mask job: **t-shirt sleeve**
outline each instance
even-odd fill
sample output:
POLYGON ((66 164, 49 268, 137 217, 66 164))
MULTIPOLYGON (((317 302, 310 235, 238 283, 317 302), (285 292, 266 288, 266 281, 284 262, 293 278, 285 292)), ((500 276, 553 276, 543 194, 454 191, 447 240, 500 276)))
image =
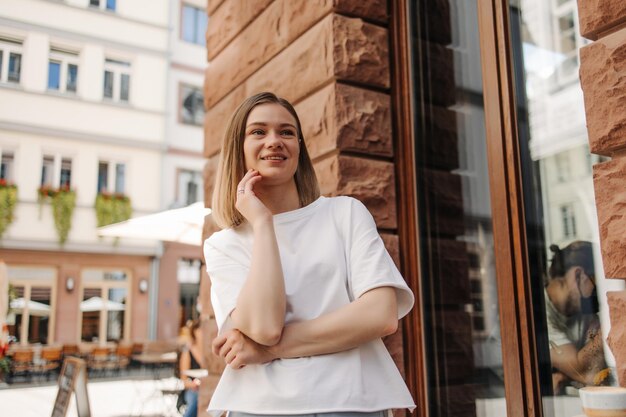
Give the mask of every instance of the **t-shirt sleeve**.
POLYGON ((214 312, 219 334, 231 328, 230 315, 236 306, 237 299, 240 291, 248 275, 248 267, 244 263, 237 259, 238 255, 236 248, 218 248, 207 239, 204 244, 204 253, 207 272, 211 281, 211 301, 214 312))
POLYGON ((349 235, 348 261, 349 265, 349 289, 354 299, 358 298, 366 292, 372 289, 385 286, 394 287, 396 291, 398 308, 398 319, 403 317, 412 309, 414 302, 414 296, 398 270, 393 260, 387 251, 376 227, 375 221, 365 206, 359 200, 351 199, 351 204, 349 221, 345 222, 350 226, 349 235))

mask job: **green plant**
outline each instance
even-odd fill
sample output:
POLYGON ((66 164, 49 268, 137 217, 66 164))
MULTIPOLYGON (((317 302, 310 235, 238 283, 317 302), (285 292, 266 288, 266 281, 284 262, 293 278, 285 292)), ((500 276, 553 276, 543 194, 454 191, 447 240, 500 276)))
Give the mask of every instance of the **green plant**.
POLYGON ((119 222, 129 219, 132 213, 131 201, 129 197, 122 194, 110 194, 105 192, 101 192, 96 197, 95 205, 97 221, 97 226, 100 227, 119 222))
POLYGON ((4 179, 0 179, 0 238, 2 236, 8 227, 14 220, 14 210, 17 203, 17 186, 13 184, 8 184, 4 179))
POLYGON ((60 244, 63 245, 67 239, 71 226, 72 217, 76 202, 76 194, 74 190, 71 190, 67 187, 62 187, 54 193, 54 194, 51 198, 51 202, 54 220, 60 244))

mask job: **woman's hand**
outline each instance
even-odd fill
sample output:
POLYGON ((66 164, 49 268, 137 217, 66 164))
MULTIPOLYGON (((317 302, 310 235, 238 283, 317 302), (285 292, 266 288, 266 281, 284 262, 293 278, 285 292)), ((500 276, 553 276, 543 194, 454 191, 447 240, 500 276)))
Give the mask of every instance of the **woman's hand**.
POLYGON ((262 178, 258 171, 250 169, 241 180, 237 187, 237 197, 235 205, 237 209, 253 227, 259 221, 268 220, 272 218, 272 214, 270 211, 256 195, 253 189, 254 185, 259 182, 262 178))
POLYGON ((259 364, 269 362, 276 359, 267 347, 259 344, 255 342, 236 329, 233 329, 226 332, 222 335, 215 338, 212 344, 212 349, 213 353, 221 357, 225 360, 226 364, 230 365, 234 369, 239 369, 250 364, 259 364))

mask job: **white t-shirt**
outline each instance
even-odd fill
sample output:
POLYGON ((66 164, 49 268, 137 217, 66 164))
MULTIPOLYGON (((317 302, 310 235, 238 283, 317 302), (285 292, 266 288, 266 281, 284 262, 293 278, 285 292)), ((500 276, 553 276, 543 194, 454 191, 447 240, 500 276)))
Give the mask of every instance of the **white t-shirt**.
MULTIPOLYGON (((320 198, 308 206, 274 216, 274 225, 284 275, 287 300, 286 323, 309 320, 333 311, 357 298, 370 289, 386 286, 396 287, 399 319, 407 314, 413 306, 414 297, 384 246, 371 215, 361 202, 349 197, 320 198)), ((343 352, 292 359, 279 359, 266 364, 246 366, 238 371, 227 366, 213 395, 209 407, 210 412, 233 411, 261 414, 302 414, 347 411, 369 412, 394 408, 415 408, 412 398, 397 368, 382 341, 378 339, 343 352)), ((253 240, 251 227, 246 223, 236 228, 223 230, 212 235, 203 245, 208 273, 212 282, 211 299, 220 333, 231 327, 230 314, 235 307, 239 292, 247 277, 251 260, 253 240)))

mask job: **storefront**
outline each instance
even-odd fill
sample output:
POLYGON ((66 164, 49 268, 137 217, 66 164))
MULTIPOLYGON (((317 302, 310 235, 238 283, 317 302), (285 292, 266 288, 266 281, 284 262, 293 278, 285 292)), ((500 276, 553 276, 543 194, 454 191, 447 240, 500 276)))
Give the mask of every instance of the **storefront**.
POLYGON ((274 0, 247 7, 226 0, 209 3, 208 55, 211 62, 207 74, 206 185, 211 183, 224 121, 243 97, 268 89, 291 100, 301 115, 306 143, 315 165, 324 195, 348 194, 361 199, 372 212, 384 240, 416 295, 417 305, 403 323, 402 341, 392 338, 387 342, 417 401, 416 416, 486 417, 541 416, 570 417, 582 414, 577 389, 585 385, 616 384, 619 365, 604 341, 611 327, 606 291, 623 291, 624 281, 605 279, 595 203, 611 199, 603 194, 594 195, 594 169, 611 158, 605 148, 589 146, 583 93, 579 83, 580 48, 590 42, 582 37, 576 0, 515 0, 341 1, 318 4, 274 0), (563 328, 576 327, 577 339, 568 343, 556 342, 553 326, 561 320, 563 328), (575 357, 593 339, 595 352, 591 361, 580 363, 567 359, 573 348, 575 357), (575 247, 585 261, 574 265, 568 257, 575 247), (578 326, 578 313, 584 311, 595 321, 578 326), (554 282, 570 292, 555 291, 554 282))

